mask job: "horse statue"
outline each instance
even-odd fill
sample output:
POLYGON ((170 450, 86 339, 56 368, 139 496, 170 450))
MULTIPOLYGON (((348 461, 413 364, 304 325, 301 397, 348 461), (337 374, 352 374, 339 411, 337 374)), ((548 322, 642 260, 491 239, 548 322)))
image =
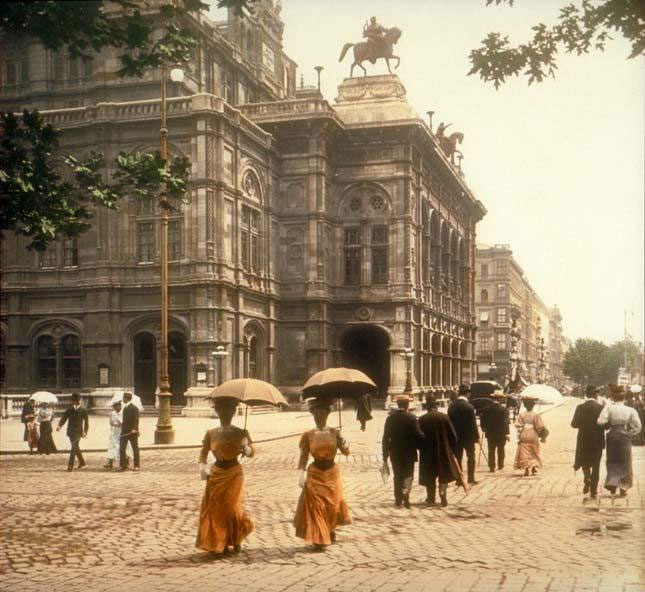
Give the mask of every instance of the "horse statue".
POLYGON ((454 132, 448 136, 445 135, 445 131, 451 124, 445 125, 441 122, 435 134, 440 146, 453 165, 455 164, 454 157, 455 154, 462 154, 457 148, 457 145, 462 143, 464 138, 464 134, 460 132, 454 132))
POLYGON ((400 58, 392 53, 392 48, 398 41, 402 33, 401 29, 394 27, 386 30, 379 44, 376 39, 369 36, 366 41, 355 43, 347 43, 344 45, 339 58, 339 62, 341 62, 350 48, 353 47, 354 61, 351 66, 350 71, 350 78, 353 77, 353 69, 357 65, 363 69, 364 75, 368 74, 362 62, 368 59, 373 65, 379 57, 386 60, 388 71, 391 75, 391 70, 389 60, 396 59, 397 61, 395 68, 399 68, 400 58))

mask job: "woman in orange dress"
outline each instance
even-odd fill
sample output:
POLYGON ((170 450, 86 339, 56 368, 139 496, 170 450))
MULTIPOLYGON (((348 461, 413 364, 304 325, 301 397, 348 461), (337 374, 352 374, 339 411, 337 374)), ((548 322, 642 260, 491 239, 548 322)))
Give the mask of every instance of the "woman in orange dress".
POLYGON ((350 514, 343 497, 343 488, 339 469, 334 460, 338 450, 346 456, 350 453, 348 446, 338 429, 325 426, 330 410, 329 402, 325 400, 315 400, 310 403, 310 410, 316 423, 316 428, 303 433, 300 443, 300 456, 298 468, 301 472, 299 484, 302 488, 294 519, 296 536, 312 543, 318 551, 336 540, 335 531, 337 526, 351 524, 350 514), (314 461, 307 467, 308 456, 313 455, 314 461))
POLYGON ((538 413, 532 411, 537 399, 527 398, 523 398, 523 403, 527 411, 519 414, 515 422, 518 433, 518 446, 514 466, 515 469, 524 469, 524 476, 529 476, 529 471, 534 476, 542 466, 540 455, 540 439, 544 439, 546 430, 541 417, 538 413))
POLYGON ((253 524, 242 508, 243 470, 237 459, 240 454, 249 457, 254 456, 255 450, 247 431, 230 425, 238 403, 235 399, 216 399, 215 409, 220 421, 220 426, 207 431, 204 437, 199 459, 201 472, 208 475, 206 487, 201 504, 199 525, 196 546, 218 557, 232 547, 234 552, 240 552, 241 543, 253 530, 253 524), (206 464, 209 451, 213 453, 216 460, 207 474, 206 464))

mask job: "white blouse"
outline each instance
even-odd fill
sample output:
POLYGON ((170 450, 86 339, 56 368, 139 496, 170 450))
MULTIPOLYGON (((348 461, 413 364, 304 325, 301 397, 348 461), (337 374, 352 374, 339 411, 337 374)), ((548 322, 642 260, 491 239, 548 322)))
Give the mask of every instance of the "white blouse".
POLYGON ((599 416, 597 421, 598 425, 604 426, 608 424, 612 427, 623 433, 630 438, 638 434, 641 430, 641 423, 638 414, 635 409, 625 406, 623 402, 618 402, 611 405, 605 405, 599 416))

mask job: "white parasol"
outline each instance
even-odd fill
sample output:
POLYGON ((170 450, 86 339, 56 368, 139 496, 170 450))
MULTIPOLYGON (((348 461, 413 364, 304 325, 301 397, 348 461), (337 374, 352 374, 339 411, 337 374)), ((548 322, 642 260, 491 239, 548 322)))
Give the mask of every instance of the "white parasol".
POLYGON ((558 404, 563 402, 563 396, 558 390, 545 384, 531 384, 522 390, 520 394, 521 398, 536 398, 539 404, 558 404))
MULTIPOLYGON (((138 411, 143 411, 143 405, 141 400, 139 396, 135 394, 132 394, 132 403, 140 410, 138 411)), ((118 402, 122 402, 123 396, 123 392, 114 395, 110 401, 109 405, 111 406, 118 402)))
POLYGON ((31 395, 30 399, 36 402, 43 403, 47 403, 54 404, 58 402, 57 396, 50 392, 46 391, 38 391, 32 395, 31 395))

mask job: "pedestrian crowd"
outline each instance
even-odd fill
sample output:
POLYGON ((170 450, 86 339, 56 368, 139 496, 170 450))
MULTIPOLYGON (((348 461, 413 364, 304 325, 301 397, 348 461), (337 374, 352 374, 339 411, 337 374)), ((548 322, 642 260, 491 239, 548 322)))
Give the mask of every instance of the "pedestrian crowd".
MULTIPOLYGON (((396 407, 385 420, 382 439, 382 475, 387 479, 391 469, 395 505, 409 508, 415 465, 419 462, 418 483, 426 488, 426 504, 435 506, 437 489, 441 507, 448 506, 448 485, 453 482, 467 490, 476 485, 475 472, 477 452, 485 457, 490 473, 504 469, 506 444, 510 439, 509 407, 505 403, 506 395, 495 393, 478 413, 470 401, 470 387, 461 384, 445 414, 439 411, 437 401, 432 394, 425 397, 425 413, 419 418, 409 411, 410 398, 407 393, 395 397, 396 407), (487 456, 481 444, 480 428, 487 440, 487 456), (464 454, 466 458, 466 474, 462 471, 464 454)), ((243 509, 243 471, 238 457, 254 457, 255 449, 249 431, 231 425, 239 401, 223 398, 215 399, 214 406, 220 425, 205 432, 199 457, 200 473, 206 485, 201 504, 196 546, 217 557, 229 551, 238 552, 244 539, 253 531, 253 522, 243 509), (215 461, 208 462, 210 453, 215 461)), ((573 470, 582 469, 584 481, 583 494, 597 498, 602 453, 606 449, 606 477, 604 487, 613 495, 626 496, 633 483, 631 448, 633 438, 642 438, 643 403, 639 394, 627 396, 622 386, 607 385, 612 401, 598 402, 600 388, 587 386, 585 401, 574 410, 571 427, 578 430, 573 470)), ((335 542, 337 527, 351 524, 350 512, 344 498, 340 472, 335 460, 338 453, 349 455, 349 446, 340 429, 326 425, 332 407, 329 400, 313 398, 308 405, 316 426, 302 434, 299 445, 298 482, 301 489, 293 521, 296 535, 320 550, 335 542)), ((139 471, 139 408, 133 404, 132 393, 124 393, 122 401, 115 402, 109 419, 110 431, 106 469, 112 469, 118 459, 120 472, 128 469, 130 448, 133 458, 133 470, 139 471)), ((534 410, 537 398, 523 397, 513 423, 517 434, 517 448, 513 467, 527 477, 536 475, 542 468, 540 445, 545 443, 549 432, 541 415, 534 410)), ((57 451, 52 436, 53 410, 45 403, 36 408, 30 400, 23 407, 24 438, 31 449, 46 454, 57 451)), ((67 471, 72 471, 77 458, 79 470, 86 466, 79 446, 89 429, 89 418, 78 393, 73 393, 71 406, 66 409, 57 426, 57 432, 66 424, 71 447, 67 471)), ((366 422, 372 419, 369 398, 361 397, 357 404, 357 417, 364 431, 366 422)))

